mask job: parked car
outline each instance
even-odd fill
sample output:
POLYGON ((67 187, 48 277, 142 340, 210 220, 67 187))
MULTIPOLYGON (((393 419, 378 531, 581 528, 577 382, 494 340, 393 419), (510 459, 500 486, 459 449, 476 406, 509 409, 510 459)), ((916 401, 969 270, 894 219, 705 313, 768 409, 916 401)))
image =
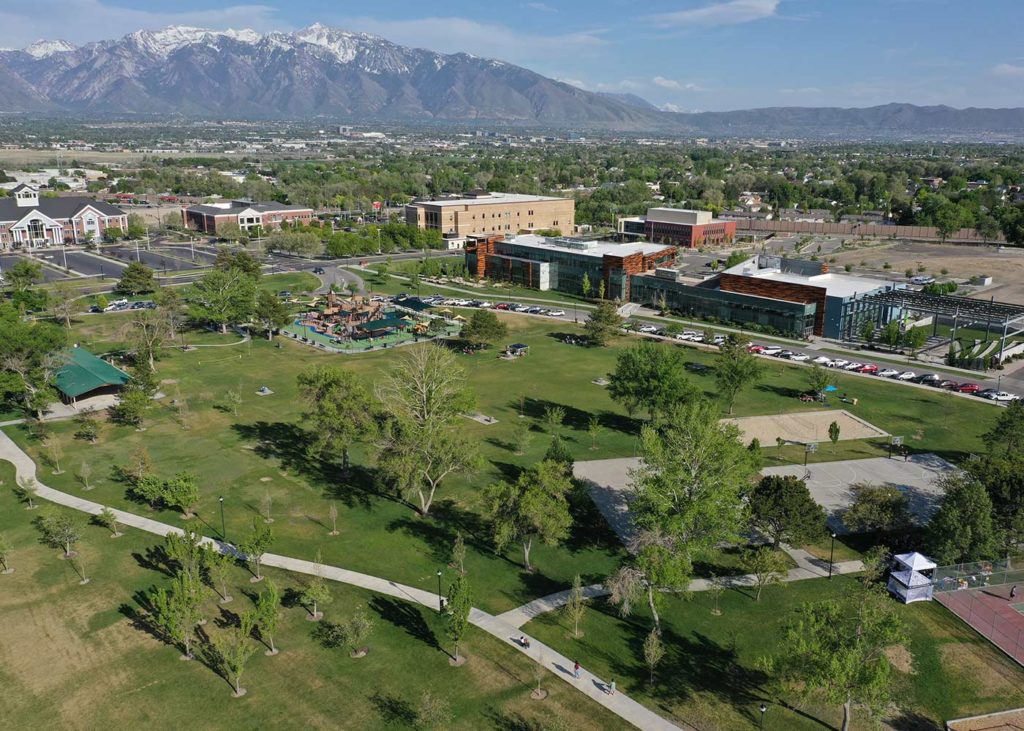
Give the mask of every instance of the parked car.
POLYGON ((142 301, 137 301, 132 303, 129 307, 129 309, 134 310, 138 310, 146 308, 146 303, 142 301))
POLYGON ((788 350, 782 350, 774 354, 776 358, 789 359, 794 355, 794 351, 788 350))
POLYGON ((763 347, 762 354, 770 356, 776 356, 784 350, 780 346, 772 345, 763 347))
POLYGON ((912 371, 906 371, 897 376, 897 380, 904 381, 910 381, 916 378, 916 373, 912 371))
MULTIPOLYGON (((748 352, 751 353, 761 354, 765 351, 765 347, 760 345, 752 344, 747 347, 748 352)), ((675 337, 678 339, 686 339, 682 337, 686 333, 681 333, 675 337)))
POLYGON ((990 400, 1001 402, 1010 402, 1018 399, 1018 397, 1011 393, 1003 391, 996 391, 985 396, 990 400))
POLYGON ((802 353, 796 353, 790 357, 790 360, 798 362, 805 362, 810 360, 810 356, 802 353))
POLYGON ((959 387, 959 383, 955 381, 947 379, 944 379, 935 385, 939 388, 947 389, 951 390, 955 390, 959 387))
POLYGON ((530 308, 528 306, 521 304, 517 304, 512 307, 512 311, 519 313, 523 313, 527 312, 530 308))
POLYGON ((849 361, 841 358, 830 361, 829 367, 836 368, 843 368, 850 363, 849 361))
POLYGON ((549 310, 547 313, 548 316, 555 317, 564 317, 566 313, 560 309, 553 310, 549 310))
POLYGON ((977 394, 982 390, 979 384, 973 383, 963 383, 958 386, 956 390, 961 393, 972 393, 977 394))
POLYGON ((312 271, 313 274, 317 275, 321 275, 325 274, 325 272, 324 268, 320 267, 315 267, 312 271))
POLYGON ((939 374, 931 373, 918 376, 915 380, 919 383, 924 385, 937 386, 943 379, 939 374))
POLYGON ((278 297, 283 298, 290 298, 292 295, 292 291, 283 290, 278 293, 278 297))
POLYGON ((658 329, 655 325, 649 324, 644 324, 637 327, 637 332, 648 334, 652 334, 657 333, 658 329))
POLYGON ((893 378, 899 375, 900 371, 898 369, 890 368, 886 368, 881 370, 877 374, 878 376, 886 378, 893 378))
POLYGON ((94 305, 90 307, 88 311, 91 313, 102 313, 103 309, 96 305, 94 305))
POLYGON ((843 370, 851 371, 855 371, 861 368, 865 364, 858 362, 852 362, 843 367, 843 370))
POLYGON ((718 335, 713 338, 712 344, 721 346, 726 343, 726 337, 722 335, 718 335))
POLYGON ((857 373, 868 374, 874 374, 878 373, 879 369, 878 365, 872 364, 866 364, 857 369, 857 373))
POLYGON ((831 366, 834 360, 826 356, 819 356, 813 359, 813 363, 818 365, 831 366))

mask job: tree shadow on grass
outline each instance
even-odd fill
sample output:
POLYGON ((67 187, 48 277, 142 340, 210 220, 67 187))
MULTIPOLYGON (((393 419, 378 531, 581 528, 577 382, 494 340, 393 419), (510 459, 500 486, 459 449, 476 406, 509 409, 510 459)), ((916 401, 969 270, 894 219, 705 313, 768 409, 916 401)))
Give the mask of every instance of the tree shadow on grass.
MULTIPOLYGON (((546 410, 550 408, 558 407, 564 410, 565 414, 563 422, 563 427, 573 430, 586 430, 591 413, 567 404, 561 404, 550 400, 528 397, 523 400, 524 414, 530 418, 543 421, 546 410)), ((518 409, 519 401, 513 401, 512 407, 518 409)))
POLYGON ((386 695, 378 691, 369 697, 371 704, 376 708, 381 720, 386 724, 399 724, 411 727, 416 725, 417 713, 410 702, 394 695, 386 695))
POLYGON ((763 383, 756 386, 756 390, 776 395, 783 398, 794 399, 802 395, 808 389, 801 389, 785 386, 780 386, 767 383, 763 383))
POLYGON ((435 502, 431 509, 430 517, 424 518, 414 513, 392 520, 387 526, 388 531, 401 531, 422 541, 429 547, 432 559, 437 563, 444 564, 450 560, 452 547, 457 533, 461 533, 467 545, 482 554, 490 554, 502 559, 506 558, 493 551, 489 526, 480 515, 460 508, 453 500, 446 500, 435 502))
POLYGON ((166 547, 162 544, 156 544, 145 549, 145 553, 133 552, 131 556, 141 568, 148 570, 156 571, 170 577, 174 577, 176 574, 177 563, 167 554, 166 547))
POLYGON ((283 468, 302 476, 312 484, 323 488, 329 497, 343 501, 349 508, 358 505, 369 508, 372 504, 370 497, 378 492, 371 472, 365 468, 353 466, 345 473, 339 465, 310 454, 308 448, 313 440, 309 433, 299 425, 285 422, 259 421, 251 424, 233 424, 232 427, 241 438, 255 445, 254 453, 259 457, 278 460, 283 468))
POLYGON ((933 719, 919 713, 907 710, 902 710, 895 718, 886 719, 886 723, 895 731, 939 731, 944 727, 933 719))
POLYGON ((622 547, 621 543, 594 502, 586 485, 580 485, 574 489, 569 498, 570 511, 573 519, 570 535, 564 544, 570 551, 575 552, 590 549, 601 549, 612 555, 620 554, 622 547))
POLYGON ((434 649, 440 650, 441 648, 433 631, 426 622, 423 613, 425 609, 409 603, 381 596, 377 596, 370 601, 369 606, 374 611, 384 620, 397 627, 402 629, 413 638, 424 643, 434 649))

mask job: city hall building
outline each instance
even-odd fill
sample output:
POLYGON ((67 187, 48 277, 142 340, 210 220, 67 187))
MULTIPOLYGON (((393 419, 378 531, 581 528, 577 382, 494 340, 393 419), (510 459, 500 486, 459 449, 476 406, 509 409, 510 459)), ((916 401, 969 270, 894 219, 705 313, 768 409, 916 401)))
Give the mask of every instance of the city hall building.
POLYGON ((315 212, 311 208, 274 202, 257 202, 241 199, 227 202, 210 203, 192 206, 182 209, 183 223, 187 228, 209 234, 216 234, 219 227, 226 223, 236 223, 244 233, 253 229, 264 231, 279 229, 284 223, 309 225, 315 212))
POLYGON ((82 244, 92 240, 99 240, 108 228, 126 230, 128 226, 127 214, 122 210, 104 202, 82 197, 40 197, 36 188, 23 184, 12 189, 8 197, 0 198, 0 250, 29 249, 65 244, 82 244))
POLYGON ((619 219, 618 231, 625 238, 643 238, 648 241, 672 245, 685 249, 694 249, 706 246, 716 247, 729 245, 734 241, 736 234, 736 222, 714 219, 711 212, 705 211, 667 208, 649 208, 645 217, 629 217, 619 219))

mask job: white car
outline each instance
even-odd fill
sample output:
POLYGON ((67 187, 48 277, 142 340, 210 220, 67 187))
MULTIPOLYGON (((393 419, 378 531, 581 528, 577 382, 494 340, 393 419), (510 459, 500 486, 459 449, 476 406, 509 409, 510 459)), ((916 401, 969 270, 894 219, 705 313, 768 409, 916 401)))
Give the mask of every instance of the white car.
POLYGON ((638 332, 648 334, 653 334, 658 332, 658 327, 654 325, 650 324, 645 324, 640 326, 637 330, 638 332))
POLYGON ((1010 402, 1018 399, 1017 396, 1008 392, 1000 391, 985 395, 990 400, 1001 402, 1010 402))
POLYGON ((850 363, 848 360, 842 359, 834 359, 829 365, 829 367, 836 368, 843 368, 850 363))
POLYGON ((726 337, 721 335, 717 335, 719 336, 715 336, 712 342, 716 345, 723 345, 726 341, 726 337))
POLYGON ((916 378, 916 373, 912 371, 906 371, 896 376, 897 380, 904 381, 909 381, 916 378))
POLYGON ((692 341, 694 334, 686 332, 682 332, 675 335, 675 340, 686 341, 692 341))
POLYGON ((559 309, 555 309, 548 312, 548 316, 557 317, 565 317, 565 312, 559 309))
POLYGON ((860 368, 865 364, 857 362, 851 362, 844 366, 843 365, 843 369, 849 371, 853 371, 860 368))
POLYGON ((826 356, 819 356, 813 359, 813 363, 820 365, 829 366, 833 365, 834 360, 826 356))
POLYGON ((776 356, 784 350, 779 346, 773 346, 767 346, 762 352, 763 355, 776 356))
POLYGON ((900 375, 900 371, 896 369, 891 368, 887 368, 878 372, 877 375, 881 377, 888 378, 892 378, 900 375))
POLYGON ((796 353, 790 357, 791 361, 801 362, 805 362, 811 359, 808 355, 801 353, 796 353))

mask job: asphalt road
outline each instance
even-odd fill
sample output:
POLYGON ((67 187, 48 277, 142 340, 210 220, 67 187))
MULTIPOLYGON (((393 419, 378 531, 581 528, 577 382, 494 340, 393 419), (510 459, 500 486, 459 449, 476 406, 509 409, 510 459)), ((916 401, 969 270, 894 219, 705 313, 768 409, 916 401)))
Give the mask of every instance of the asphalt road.
POLYGON ((118 246, 116 247, 106 247, 102 250, 105 256, 116 259, 126 264, 138 260, 158 273, 187 271, 203 266, 201 262, 194 263, 190 260, 189 251, 185 250, 185 257, 181 257, 179 252, 172 252, 165 249, 147 251, 144 247, 140 247, 137 252, 133 246, 118 246))
MULTIPOLYGON (((68 265, 71 270, 86 276, 104 276, 108 278, 119 278, 122 271, 126 268, 127 264, 111 260, 91 253, 80 251, 66 251, 68 265)), ((45 254, 51 257, 48 261, 63 263, 63 256, 60 251, 45 254)))

